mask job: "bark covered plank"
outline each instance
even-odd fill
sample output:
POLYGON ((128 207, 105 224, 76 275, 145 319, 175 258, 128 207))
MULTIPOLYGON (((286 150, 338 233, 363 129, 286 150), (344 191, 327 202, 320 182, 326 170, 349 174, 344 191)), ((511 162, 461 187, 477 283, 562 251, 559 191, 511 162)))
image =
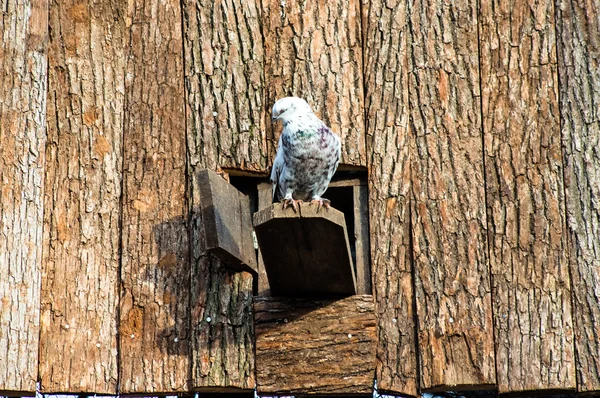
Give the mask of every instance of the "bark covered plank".
POLYGON ((0 110, 0 305, 2 312, 0 320, 0 394, 35 394, 38 370, 39 315, 40 307, 44 190, 44 176, 46 132, 47 56, 48 26, 48 2, 43 1, 6 1, 1 11, 0 22, 0 110))
POLYGON ((410 33, 407 18, 407 3, 400 1, 388 1, 362 0, 362 16, 365 65, 371 65, 364 69, 367 154, 369 165, 368 181, 370 225, 370 247, 373 296, 376 301, 377 337, 377 365, 376 376, 379 391, 412 396, 418 396, 414 305, 410 237, 410 167, 409 144, 410 137, 408 97, 408 78, 410 49, 408 38, 410 33))
POLYGON ((489 270, 481 121, 478 46, 477 0, 447 1, 417 1, 409 5, 412 39, 412 71, 409 75, 411 120, 415 130, 411 148, 413 250, 415 269, 421 379, 421 389, 452 390, 475 387, 485 389, 496 384, 490 276, 489 270))
POLYGON ((53 2, 49 6, 50 41, 49 46, 48 143, 46 149, 46 172, 43 273, 41 306, 40 361, 41 392, 46 393, 60 393, 117 394, 117 331, 119 292, 121 176, 126 45, 124 16, 126 5, 118 2, 53 2))
POLYGON ((600 3, 592 1, 562 1, 556 2, 558 41, 558 64, 560 91, 560 104, 566 200, 567 223, 572 283, 573 312, 575 325, 575 342, 578 392, 600 392, 600 300, 594 291, 600 284, 600 195, 600 90, 600 3))
POLYGON ((481 78, 490 256, 493 284, 494 325, 496 340, 496 361, 499 393, 533 390, 575 389, 575 365, 568 256, 559 116, 554 4, 550 0, 538 2, 531 6, 525 2, 505 0, 483 0, 480 7, 481 33, 481 78))
POLYGON ((187 0, 182 2, 184 27, 185 71, 188 106, 187 116, 189 128, 195 133, 189 136, 193 141, 189 148, 189 161, 194 166, 202 164, 211 169, 227 168, 264 173, 268 171, 265 113, 268 106, 264 100, 265 81, 264 74, 264 49, 260 22, 260 2, 256 0, 243 1, 232 0, 201 2, 187 0))
POLYGON ((372 394, 375 368, 376 323, 372 295, 360 295, 350 297, 337 301, 267 297, 257 298, 254 305, 256 336, 258 393, 262 395, 277 394, 336 394, 347 396, 354 394, 372 394))
POLYGON ((127 66, 126 103, 123 176, 122 257, 122 291, 119 328, 120 336, 120 393, 142 393, 147 394, 189 392, 190 362, 189 290, 190 286, 188 212, 186 193, 186 150, 183 51, 180 5, 178 1, 137 0, 130 3, 128 16, 128 42, 130 46, 127 66))

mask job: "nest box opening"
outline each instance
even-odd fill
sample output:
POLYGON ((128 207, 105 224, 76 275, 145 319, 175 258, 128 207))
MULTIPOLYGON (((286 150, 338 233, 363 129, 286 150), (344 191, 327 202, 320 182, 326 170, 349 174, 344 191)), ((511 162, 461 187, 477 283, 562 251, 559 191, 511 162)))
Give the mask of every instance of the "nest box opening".
POLYGON ((272 186, 263 175, 242 175, 225 171, 224 177, 206 169, 198 175, 201 190, 201 204, 204 223, 204 243, 207 251, 221 258, 228 267, 235 271, 247 271, 256 275, 255 292, 262 296, 276 295, 315 296, 343 296, 371 293, 368 197, 366 172, 338 171, 328 189, 323 196, 331 201, 332 209, 316 211, 316 206, 304 203, 297 215, 290 208, 284 212, 279 203, 272 204, 272 186), (266 209, 271 209, 270 219, 262 218, 269 226, 253 224, 252 218, 266 209))
POLYGON ((309 203, 301 206, 299 217, 288 209, 284 215, 278 205, 272 206, 272 187, 269 182, 258 184, 258 205, 259 213, 268 208, 273 208, 268 216, 262 214, 262 222, 269 222, 269 227, 257 225, 255 213, 255 230, 260 249, 269 253, 259 253, 258 264, 258 294, 262 296, 277 295, 308 296, 312 297, 327 296, 345 296, 355 294, 371 294, 369 226, 367 181, 365 172, 337 172, 324 196, 331 201, 332 208, 328 211, 323 209, 318 213, 310 209, 309 203), (350 260, 348 262, 342 261, 346 238, 350 260), (276 253, 289 246, 297 246, 289 249, 287 253, 276 253), (344 226, 345 232, 336 228, 336 223, 344 226), (341 218, 333 213, 340 211, 341 218), (327 242, 335 247, 327 247, 327 242), (344 269, 347 263, 349 271, 344 269), (284 240, 286 234, 291 236, 284 240))

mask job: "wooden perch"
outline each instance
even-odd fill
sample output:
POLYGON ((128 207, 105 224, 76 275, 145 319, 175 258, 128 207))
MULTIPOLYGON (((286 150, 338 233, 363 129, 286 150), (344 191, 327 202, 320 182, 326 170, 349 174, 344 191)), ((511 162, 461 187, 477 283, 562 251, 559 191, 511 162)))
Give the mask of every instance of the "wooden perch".
POLYGON ((254 306, 256 337, 257 390, 260 395, 279 394, 337 394, 345 396, 352 394, 372 394, 376 355, 376 323, 372 295, 358 295, 335 301, 264 297, 255 298, 254 306))
POLYGON ((205 249, 213 254, 233 270, 250 272, 256 275, 256 256, 252 236, 249 199, 212 170, 202 170, 198 175, 198 184, 200 188, 200 203, 204 226, 204 232, 205 249))
POLYGON ((339 296, 356 294, 356 284, 355 273, 352 263, 344 217, 343 213, 333 208, 317 210, 317 205, 303 203, 296 214, 291 207, 283 211, 281 204, 275 204, 254 214, 254 226, 269 282, 273 295, 284 295, 339 296))

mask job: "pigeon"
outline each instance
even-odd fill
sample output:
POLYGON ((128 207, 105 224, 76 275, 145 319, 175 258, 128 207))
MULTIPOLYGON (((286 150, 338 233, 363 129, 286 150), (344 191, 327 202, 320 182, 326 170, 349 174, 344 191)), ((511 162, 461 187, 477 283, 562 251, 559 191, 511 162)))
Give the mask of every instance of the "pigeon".
POLYGON ((290 204, 296 213, 298 204, 307 201, 318 205, 317 212, 323 205, 328 209, 330 205, 330 201, 321 197, 326 190, 337 168, 341 153, 341 139, 315 115, 310 106, 305 100, 295 97, 287 97, 277 100, 272 109, 272 122, 281 121, 283 125, 283 131, 279 139, 278 147, 272 170, 270 179, 273 186, 273 201, 280 200, 285 210, 290 204))

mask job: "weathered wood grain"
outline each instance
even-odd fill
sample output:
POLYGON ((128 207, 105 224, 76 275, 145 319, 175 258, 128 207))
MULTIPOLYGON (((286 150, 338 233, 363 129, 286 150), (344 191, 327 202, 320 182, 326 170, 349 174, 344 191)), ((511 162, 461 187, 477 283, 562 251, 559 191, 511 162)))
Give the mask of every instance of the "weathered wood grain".
POLYGON ((125 66, 124 14, 126 5, 116 2, 97 3, 52 1, 49 10, 50 40, 49 52, 48 141, 46 149, 46 173, 42 294, 41 299, 40 368, 41 388, 44 393, 58 392, 115 394, 117 386, 117 321, 121 177, 125 66))
POLYGON ((194 140, 190 148, 189 160, 192 165, 205 164, 209 169, 232 168, 250 171, 267 172, 270 166, 267 161, 267 140, 265 126, 265 112, 269 105, 264 103, 264 48, 260 22, 260 6, 258 0, 224 0, 205 2, 187 0, 182 2, 184 28, 186 97, 189 105, 187 114, 188 126, 195 133, 188 137, 194 140))
POLYGON ((411 119, 415 137, 411 142, 412 209, 413 249, 415 268, 421 380, 421 389, 446 389, 453 390, 475 386, 484 389, 495 383, 494 346, 485 200, 478 55, 477 2, 472 0, 460 0, 449 3, 442 1, 416 1, 409 4, 412 45, 412 70, 409 74, 411 119))
MULTIPOLYGON (((370 260, 369 218, 368 201, 368 190, 366 177, 356 178, 341 178, 331 182, 327 191, 326 196, 332 200, 332 205, 339 211, 343 212, 347 229, 351 255, 353 254, 354 266, 356 278, 356 294, 371 294, 372 290, 370 260)), ((270 296, 271 292, 262 254, 259 247, 258 266, 258 296, 270 296)), ((271 183, 259 183, 257 187, 258 195, 258 207, 259 211, 271 206, 273 198, 272 187, 271 183)), ((289 276, 284 274, 285 278, 294 279, 289 276)))
MULTIPOLYGON (((312 107, 316 114, 342 138, 341 165, 366 166, 363 96, 361 23, 360 18, 360 0, 296 1, 264 0, 262 4, 262 22, 265 51, 265 83, 266 87, 265 106, 270 120, 270 110, 276 100, 288 96, 298 96, 304 98, 312 107)), ((281 127, 275 131, 270 121, 267 126, 270 159, 274 158, 281 127)))
POLYGON ((236 271, 244 271, 257 274, 256 255, 252 233, 252 216, 250 212, 249 198, 212 170, 205 169, 198 174, 201 204, 204 224, 204 233, 206 246, 200 250, 207 250, 221 260, 225 266, 236 271))
POLYGON ((366 134, 369 169, 368 181, 369 191, 370 235, 372 286, 375 303, 378 336, 376 377, 379 390, 394 393, 414 396, 418 394, 413 287, 410 241, 410 167, 409 144, 410 136, 408 98, 409 27, 406 15, 406 3, 401 1, 389 1, 363 0, 362 6, 365 58, 365 96, 366 134))
POLYGON ((184 392, 189 390, 190 351, 189 298, 190 280, 186 188, 186 148, 183 50, 180 3, 176 1, 135 0, 130 4, 128 18, 128 36, 129 50, 127 66, 126 98, 127 110, 124 126, 122 265, 121 271, 122 289, 119 330, 120 370, 120 393, 145 393, 184 392))
POLYGON ((352 187, 354 222, 354 231, 350 231, 350 239, 354 238, 355 261, 357 294, 372 294, 372 286, 370 262, 370 245, 369 214, 368 210, 369 202, 367 185, 364 182, 359 185, 355 185, 352 187))
POLYGON ((359 295, 336 301, 324 301, 304 299, 289 299, 269 297, 256 298, 254 306, 256 329, 257 390, 259 394, 337 394, 345 396, 353 394, 368 393, 372 392, 375 368, 376 324, 372 295, 359 295))
POLYGON ((554 10, 552 1, 523 2, 508 0, 483 0, 481 4, 481 75, 490 256, 493 279, 493 297, 498 389, 500 393, 552 389, 575 389, 575 365, 566 231, 558 99, 558 90, 554 10))
POLYGON ((319 209, 316 205, 308 203, 299 204, 296 212, 290 207, 284 210, 279 202, 255 213, 253 217, 253 224, 267 274, 271 292, 276 295, 316 297, 356 295, 356 280, 349 245, 344 214, 332 207, 328 209, 323 208, 319 209))
MULTIPOLYGON (((200 193, 199 171, 209 167, 211 160, 203 156, 195 160, 188 159, 190 212, 191 297, 191 384, 190 388, 196 391, 247 391, 255 388, 254 360, 254 327, 251 314, 253 278, 250 273, 230 271, 218 258, 202 249, 206 246, 206 241, 200 193)), ((201 152, 200 141, 197 136, 199 132, 191 126, 192 120, 187 118, 188 155, 201 152)), ((188 113, 193 104, 188 102, 188 113)))
POLYGON ((5 2, 0 15, 0 235, 0 348, 0 394, 35 393, 38 369, 39 315, 40 304, 44 178, 46 127, 48 4, 46 0, 5 2))
POLYGON ((268 172, 266 136, 264 126, 265 106, 263 98, 264 82, 264 54, 262 36, 259 23, 259 9, 256 1, 223 0, 212 3, 187 1, 183 3, 184 35, 186 58, 186 101, 190 207, 191 211, 191 262, 192 272, 191 303, 192 363, 191 388, 199 391, 232 390, 250 390, 255 387, 254 364, 254 330, 251 313, 252 293, 252 277, 248 272, 236 273, 229 271, 219 259, 202 250, 204 235, 198 176, 199 171, 206 168, 216 171, 224 167, 263 172, 268 172))
MULTIPOLYGON (((257 292, 258 296, 270 296, 271 294, 268 278, 261 252, 259 247, 258 254, 258 290, 257 292)), ((261 183, 257 185, 258 197, 258 209, 259 211, 270 206, 273 201, 273 197, 272 184, 268 183, 261 183)))
POLYGON ((564 164, 567 222, 572 283, 573 287, 572 296, 574 308, 577 385, 580 392, 600 392, 600 300, 596 289, 600 286, 600 88, 600 4, 596 1, 558 0, 556 4, 558 39, 559 93, 564 164))

